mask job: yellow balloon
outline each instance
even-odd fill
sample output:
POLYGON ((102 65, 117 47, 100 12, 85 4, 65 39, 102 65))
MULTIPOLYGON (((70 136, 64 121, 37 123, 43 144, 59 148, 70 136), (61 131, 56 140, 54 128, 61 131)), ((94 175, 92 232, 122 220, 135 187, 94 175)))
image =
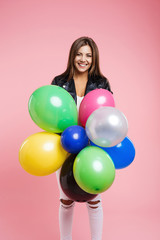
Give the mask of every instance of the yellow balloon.
POLYGON ((33 175, 39 176, 43 176, 48 175, 54 172, 61 167, 64 162, 68 156, 70 154, 69 153, 65 151, 61 145, 60 138, 61 138, 58 134, 45 132, 39 132, 41 133, 36 133, 28 137, 22 144, 19 151, 19 160, 22 167, 25 170, 29 173, 33 175))

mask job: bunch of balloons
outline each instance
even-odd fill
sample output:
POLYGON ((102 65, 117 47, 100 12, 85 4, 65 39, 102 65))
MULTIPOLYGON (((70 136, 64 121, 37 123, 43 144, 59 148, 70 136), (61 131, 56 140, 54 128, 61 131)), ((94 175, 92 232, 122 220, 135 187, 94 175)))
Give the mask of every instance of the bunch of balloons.
POLYGON ((116 108, 113 96, 108 90, 102 89, 96 89, 88 93, 83 99, 81 103, 78 116, 76 105, 72 97, 67 91, 60 87, 51 85, 47 85, 36 90, 31 96, 29 100, 29 112, 32 119, 37 125, 45 131, 40 133, 33 134, 23 142, 19 152, 19 159, 22 166, 26 171, 34 175, 41 176, 51 174, 61 167, 60 178, 60 183, 63 191, 71 200, 82 202, 93 199, 96 195, 105 191, 111 186, 115 178, 115 169, 121 169, 130 165, 134 159, 135 155, 135 149, 133 144, 127 136, 128 128, 128 123, 124 114, 116 108), (78 118, 81 125, 78 125, 78 118))

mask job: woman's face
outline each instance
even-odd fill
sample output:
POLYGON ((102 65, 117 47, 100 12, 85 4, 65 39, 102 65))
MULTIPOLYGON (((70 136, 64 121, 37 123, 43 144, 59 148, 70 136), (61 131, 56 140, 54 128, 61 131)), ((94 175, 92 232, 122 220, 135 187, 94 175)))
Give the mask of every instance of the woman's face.
POLYGON ((76 71, 80 73, 84 73, 84 72, 88 71, 92 64, 92 50, 90 46, 89 45, 85 45, 80 48, 79 49, 76 56, 74 60, 74 64, 76 71))

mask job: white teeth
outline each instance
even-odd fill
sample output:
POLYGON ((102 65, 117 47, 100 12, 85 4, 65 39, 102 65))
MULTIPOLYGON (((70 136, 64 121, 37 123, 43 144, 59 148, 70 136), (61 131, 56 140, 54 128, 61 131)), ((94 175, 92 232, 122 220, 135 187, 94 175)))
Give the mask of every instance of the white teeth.
POLYGON ((87 65, 85 64, 79 64, 79 65, 84 67, 85 66, 87 65))

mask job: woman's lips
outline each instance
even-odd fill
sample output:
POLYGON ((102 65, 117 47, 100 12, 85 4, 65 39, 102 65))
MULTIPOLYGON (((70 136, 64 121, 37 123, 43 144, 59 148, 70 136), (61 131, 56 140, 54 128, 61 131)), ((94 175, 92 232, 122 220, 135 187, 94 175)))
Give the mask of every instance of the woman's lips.
POLYGON ((83 64, 79 63, 77 64, 81 67, 86 67, 87 65, 88 64, 83 64))

